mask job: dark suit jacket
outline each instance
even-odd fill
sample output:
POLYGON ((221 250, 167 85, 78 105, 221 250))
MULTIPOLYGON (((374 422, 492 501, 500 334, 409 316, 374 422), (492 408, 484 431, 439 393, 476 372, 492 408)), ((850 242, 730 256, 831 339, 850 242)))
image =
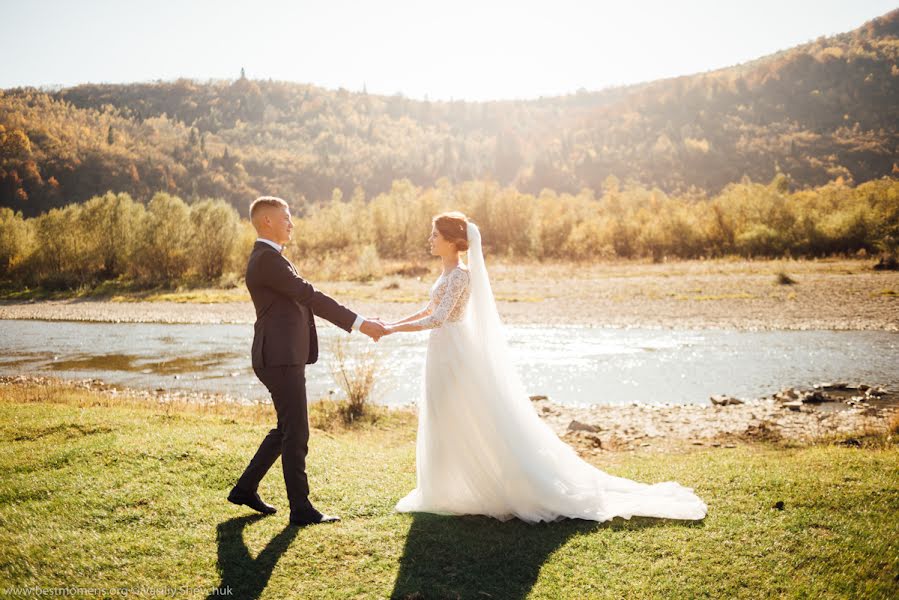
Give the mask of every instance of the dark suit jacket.
POLYGON ((318 355, 318 346, 314 315, 318 315, 345 330, 350 332, 357 315, 331 298, 318 291, 298 275, 293 265, 274 248, 265 242, 256 241, 248 262, 245 281, 256 310, 255 332, 252 348, 252 364, 253 368, 311 364, 316 362, 318 355))

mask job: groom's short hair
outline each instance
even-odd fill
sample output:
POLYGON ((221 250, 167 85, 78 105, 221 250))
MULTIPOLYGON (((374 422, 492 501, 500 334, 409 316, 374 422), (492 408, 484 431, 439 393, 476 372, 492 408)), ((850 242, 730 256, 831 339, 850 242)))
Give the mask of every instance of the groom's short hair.
POLYGON ((264 207, 274 207, 289 208, 287 202, 280 198, 272 196, 263 196, 259 197, 251 203, 249 211, 251 220, 252 220, 257 211, 264 207))

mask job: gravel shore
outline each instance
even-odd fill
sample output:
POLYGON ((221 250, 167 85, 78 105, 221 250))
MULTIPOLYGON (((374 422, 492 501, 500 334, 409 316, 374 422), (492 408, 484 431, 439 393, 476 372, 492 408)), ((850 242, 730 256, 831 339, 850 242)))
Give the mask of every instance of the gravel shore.
POLYGON ((559 405, 543 398, 534 402, 535 409, 559 436, 584 454, 645 448, 656 450, 682 449, 688 446, 729 448, 738 444, 756 441, 771 441, 781 443, 806 443, 837 436, 848 436, 885 431, 899 422, 899 394, 892 393, 875 403, 846 403, 842 401, 813 404, 792 405, 772 397, 748 400, 738 405, 687 405, 655 406, 647 405, 572 407, 559 405))
MULTIPOLYGON (((705 328, 756 330, 866 330, 899 331, 899 272, 872 271, 871 261, 851 260, 805 261, 728 261, 718 260, 654 264, 638 263, 570 264, 499 264, 489 270, 501 315, 508 324, 579 325, 606 327, 705 328), (777 273, 787 273, 795 284, 778 284, 777 273)), ((161 301, 67 300, 26 302, 0 301, 0 319, 26 319, 119 322, 212 323, 252 323, 256 317, 248 298, 238 289, 230 301, 212 303, 161 301)), ((437 274, 437 267, 420 277, 387 276, 374 282, 316 282, 316 286, 361 314, 393 320, 412 313, 427 303, 427 290, 437 274)))

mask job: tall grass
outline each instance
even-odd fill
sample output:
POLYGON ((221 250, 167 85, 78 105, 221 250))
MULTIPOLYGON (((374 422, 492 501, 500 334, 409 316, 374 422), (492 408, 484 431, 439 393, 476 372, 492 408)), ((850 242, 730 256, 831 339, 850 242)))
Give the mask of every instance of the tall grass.
POLYGON ((363 350, 352 351, 346 341, 339 337, 331 343, 332 359, 330 366, 332 376, 345 397, 337 401, 337 411, 345 425, 350 425, 364 417, 376 416, 377 411, 372 405, 372 395, 380 362, 378 356, 369 343, 363 350))

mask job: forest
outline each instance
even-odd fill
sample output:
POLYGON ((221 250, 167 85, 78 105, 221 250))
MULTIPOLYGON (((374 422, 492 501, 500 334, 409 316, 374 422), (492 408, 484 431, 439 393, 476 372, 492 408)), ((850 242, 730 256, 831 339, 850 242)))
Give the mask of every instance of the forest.
MULTIPOLYGON (((703 259, 726 256, 760 257, 895 254, 899 243, 899 180, 885 177, 853 187, 836 181, 817 188, 791 191, 787 176, 780 174, 766 185, 745 180, 728 186, 714 197, 677 196, 608 178, 600 195, 586 189, 574 195, 546 190, 535 196, 510 187, 476 181, 454 184, 443 178, 433 186, 420 187, 408 180, 397 180, 388 191, 369 198, 360 187, 348 198, 336 189, 330 201, 311 207, 297 220, 288 252, 307 274, 320 278, 369 280, 418 269, 428 257, 426 243, 433 215, 448 209, 462 210, 481 227, 487 259, 562 261, 703 259)), ((109 193, 29 218, 7 207, 0 208, 0 281, 10 282, 14 288, 81 289, 112 281, 140 287, 171 286, 196 283, 228 287, 239 284, 255 235, 250 223, 223 199, 189 201, 158 191, 145 206, 126 193, 109 193)))
POLYGON ((113 192, 126 195, 145 209, 158 193, 180 198, 192 205, 207 197, 222 200, 244 217, 251 200, 262 193, 285 197, 299 216, 311 215, 335 196, 374 199, 406 184, 416 188, 477 186, 523 197, 600 198, 606 193, 605 183, 612 177, 627 186, 679 198, 727 198, 729 186, 745 180, 767 183, 782 175, 791 194, 835 184, 852 187, 899 174, 899 101, 899 13, 898 9, 848 33, 826 37, 747 63, 715 71, 636 85, 532 100, 481 102, 412 100, 401 95, 379 96, 361 90, 328 90, 310 85, 248 78, 242 71, 234 81, 175 81, 113 85, 89 84, 58 90, 26 88, 0 90, 0 205, 29 218, 113 192))

